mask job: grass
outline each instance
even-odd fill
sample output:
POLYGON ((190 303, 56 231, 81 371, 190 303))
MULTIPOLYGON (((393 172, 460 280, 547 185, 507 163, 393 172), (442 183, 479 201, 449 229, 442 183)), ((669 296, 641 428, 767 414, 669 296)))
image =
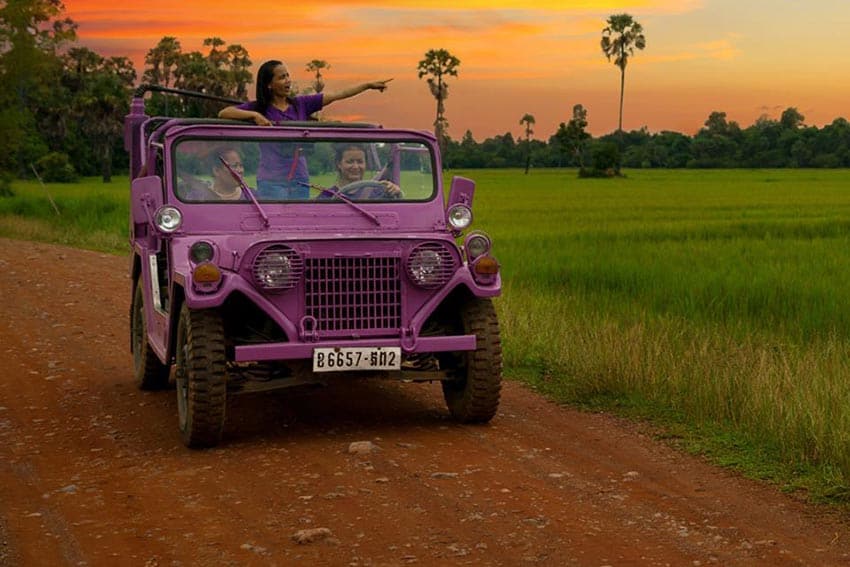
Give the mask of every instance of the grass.
MULTIPOLYGON (((850 174, 837 170, 630 171, 625 179, 579 181, 572 170, 534 170, 527 176, 517 170, 450 171, 476 180, 475 225, 493 236, 495 253, 503 266, 504 294, 497 302, 501 322, 507 376, 525 381, 557 400, 589 408, 610 410, 659 423, 676 443, 758 478, 767 478, 789 489, 804 488, 815 498, 850 503, 850 309, 850 174)), ((38 184, 15 182, 16 198, 0 199, 0 235, 126 253, 127 178, 106 186, 93 180, 70 186, 48 186, 63 215, 56 217, 38 184)))
POLYGON ((757 171, 633 171, 623 180, 581 180, 557 171, 536 171, 527 176, 494 171, 465 172, 479 183, 475 206, 477 223, 493 235, 496 253, 504 267, 504 293, 499 303, 507 371, 559 400, 647 417, 683 432, 682 443, 761 478, 766 475, 785 486, 806 487, 814 497, 850 501, 850 366, 846 354, 850 345, 850 316, 844 306, 850 304, 850 178, 845 171, 757 171))
POLYGON ((15 181, 12 186, 15 196, 8 198, 0 198, 0 236, 5 237, 48 242, 114 253, 128 253, 128 190, 129 184, 127 176, 117 176, 108 184, 102 183, 99 178, 91 178, 72 184, 48 184, 43 187, 36 181, 15 181), (58 212, 53 208, 50 198, 55 202, 58 212))

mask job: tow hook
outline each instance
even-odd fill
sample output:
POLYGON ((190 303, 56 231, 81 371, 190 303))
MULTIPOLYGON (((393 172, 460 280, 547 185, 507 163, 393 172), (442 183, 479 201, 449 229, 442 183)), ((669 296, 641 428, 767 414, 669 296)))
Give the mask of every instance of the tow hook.
POLYGON ((301 340, 307 342, 318 342, 319 338, 317 330, 317 320, 312 316, 307 315, 300 320, 300 327, 299 332, 301 340))
POLYGON ((417 338, 412 327, 402 328, 401 339, 401 345, 402 349, 406 352, 414 352, 417 340, 417 338))

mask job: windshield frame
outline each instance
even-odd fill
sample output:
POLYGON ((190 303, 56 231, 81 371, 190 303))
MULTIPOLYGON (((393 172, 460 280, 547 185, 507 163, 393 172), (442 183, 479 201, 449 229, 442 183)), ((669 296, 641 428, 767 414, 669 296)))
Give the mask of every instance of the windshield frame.
MULTIPOLYGON (((195 126, 180 127, 174 135, 166 137, 165 150, 170 163, 167 169, 169 192, 179 202, 188 205, 250 205, 252 200, 246 199, 231 201, 214 198, 208 199, 190 199, 178 189, 181 183, 179 150, 182 144, 189 142, 208 143, 212 146, 241 146, 245 144, 261 144, 265 143, 322 144, 329 148, 342 144, 360 145, 367 148, 368 161, 372 162, 378 144, 386 146, 389 152, 395 144, 403 154, 406 149, 420 153, 427 152, 427 156, 420 156, 431 172, 423 170, 423 181, 430 172, 430 192, 426 181, 423 186, 427 194, 406 196, 402 198, 387 198, 351 199, 357 204, 387 203, 410 204, 430 202, 441 196, 442 186, 439 157, 435 142, 431 137, 418 132, 401 130, 338 128, 295 128, 273 127, 246 127, 236 128, 218 125, 214 128, 195 126)), ((282 199, 257 198, 262 206, 273 206, 281 204, 318 204, 323 205, 340 204, 345 200, 338 198, 317 198, 322 194, 321 190, 330 188, 312 184, 312 179, 334 173, 324 170, 315 176, 310 172, 312 190, 308 198, 282 199)), ((386 172, 392 161, 392 156, 387 154, 384 162, 377 164, 363 176, 364 181, 378 175, 387 175, 399 177, 404 170, 400 169, 401 157, 395 162, 396 171, 386 172), (379 169, 378 165, 384 166, 384 170, 379 169)), ((252 176, 242 173, 251 186, 250 176, 256 185, 256 170, 252 176)))

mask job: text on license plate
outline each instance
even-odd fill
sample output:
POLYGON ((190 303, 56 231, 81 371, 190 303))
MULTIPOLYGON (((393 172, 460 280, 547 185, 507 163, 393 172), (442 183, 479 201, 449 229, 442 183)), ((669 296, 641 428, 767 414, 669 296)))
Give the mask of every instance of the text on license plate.
POLYGON ((313 372, 321 372, 356 370, 399 370, 401 366, 401 347, 341 347, 339 348, 316 348, 313 352, 313 372))

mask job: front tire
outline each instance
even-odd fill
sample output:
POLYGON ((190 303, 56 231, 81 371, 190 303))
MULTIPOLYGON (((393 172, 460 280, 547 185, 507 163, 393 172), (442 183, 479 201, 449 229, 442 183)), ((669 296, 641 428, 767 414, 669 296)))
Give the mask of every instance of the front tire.
POLYGON ((212 447, 221 440, 225 418, 227 373, 223 322, 217 310, 191 310, 184 304, 181 308, 177 330, 176 345, 176 375, 179 427, 182 440, 187 447, 193 448, 212 447))
POLYGON ((142 279, 140 278, 136 285, 132 303, 130 327, 135 381, 140 390, 159 390, 167 388, 169 379, 170 365, 163 364, 152 350, 147 339, 147 320, 145 311, 144 294, 142 279))
POLYGON ((457 378, 442 383, 444 397, 450 413, 454 419, 464 423, 486 423, 494 417, 499 406, 502 377, 502 366, 501 347, 498 320, 493 304, 489 299, 474 299, 466 303, 460 311, 464 333, 477 335, 477 349, 463 354, 457 378))

